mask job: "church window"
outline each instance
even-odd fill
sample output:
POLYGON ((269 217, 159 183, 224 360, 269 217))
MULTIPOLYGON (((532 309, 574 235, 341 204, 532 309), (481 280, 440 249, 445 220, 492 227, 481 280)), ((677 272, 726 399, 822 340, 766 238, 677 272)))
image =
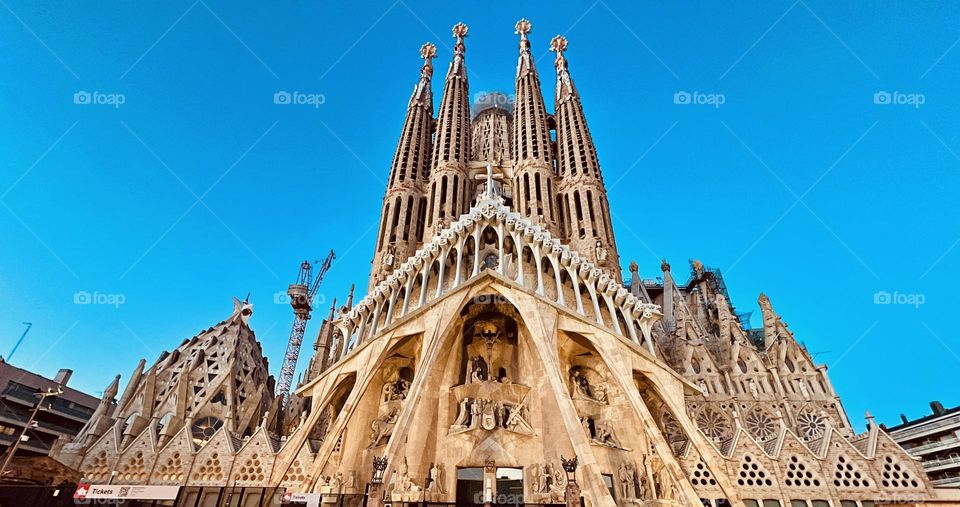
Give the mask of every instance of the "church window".
POLYGON ((591 227, 592 233, 595 238, 599 236, 594 211, 594 206, 592 192, 588 190, 586 193, 586 196, 591 227))
POLYGON ((191 432, 194 442, 199 445, 206 443, 223 425, 223 421, 215 417, 209 416, 197 420, 192 424, 191 432))
POLYGON ((439 215, 440 219, 445 217, 447 193, 447 177, 445 174, 441 179, 441 186, 439 199, 439 203, 440 208, 439 215))

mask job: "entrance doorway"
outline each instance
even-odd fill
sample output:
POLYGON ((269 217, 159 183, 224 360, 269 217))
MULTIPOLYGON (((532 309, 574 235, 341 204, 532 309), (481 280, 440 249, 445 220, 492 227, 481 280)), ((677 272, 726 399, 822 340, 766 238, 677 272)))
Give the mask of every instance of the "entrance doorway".
POLYGON ((507 505, 522 505, 524 501, 523 469, 512 467, 476 467, 472 468, 458 468, 457 474, 456 504, 460 506, 471 505, 481 505, 486 501, 496 504, 507 505))
POLYGON ((466 505, 481 504, 484 500, 483 489, 484 481, 484 468, 479 467, 473 468, 461 468, 457 469, 456 501, 457 505, 466 505))

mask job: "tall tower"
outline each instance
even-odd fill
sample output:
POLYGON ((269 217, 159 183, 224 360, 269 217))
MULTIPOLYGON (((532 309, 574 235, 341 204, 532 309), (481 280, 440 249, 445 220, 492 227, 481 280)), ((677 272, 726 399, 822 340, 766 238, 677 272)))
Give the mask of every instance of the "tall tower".
POLYGON ((369 281, 370 289, 386 278, 395 267, 415 252, 424 235, 427 200, 423 193, 423 185, 429 174, 433 112, 433 101, 431 89, 431 79, 433 71, 432 59, 437 55, 434 44, 427 43, 419 50, 424 62, 421 68, 419 80, 410 99, 404 125, 392 164, 383 206, 378 238, 369 281))
POLYGON ((515 86, 515 101, 513 122, 514 190, 514 209, 535 221, 545 223, 555 234, 559 232, 556 205, 553 161, 554 159, 547 114, 534 61, 530 52, 530 43, 527 36, 533 26, 528 20, 522 19, 516 23, 516 33, 520 35, 519 54, 515 86))
POLYGON ((591 261, 613 273, 619 281, 622 276, 612 228, 609 207, 595 147, 587 125, 580 98, 572 80, 564 53, 567 47, 567 39, 557 35, 551 42, 551 50, 557 54, 555 64, 557 75, 555 102, 555 111, 557 127, 557 148, 558 170, 560 178, 559 196, 566 224, 565 230, 571 246, 577 251, 587 254, 591 261))
MULTIPOLYGON (((461 22, 453 26, 453 34, 456 39, 453 58, 447 74, 436 129, 432 165, 427 193, 429 200, 426 227, 435 229, 453 221, 466 211, 469 204, 469 182, 470 112, 470 106, 467 73, 465 61, 465 48, 464 39, 467 35, 468 27, 461 22)), ((427 234, 429 238, 436 231, 431 229, 427 234)))

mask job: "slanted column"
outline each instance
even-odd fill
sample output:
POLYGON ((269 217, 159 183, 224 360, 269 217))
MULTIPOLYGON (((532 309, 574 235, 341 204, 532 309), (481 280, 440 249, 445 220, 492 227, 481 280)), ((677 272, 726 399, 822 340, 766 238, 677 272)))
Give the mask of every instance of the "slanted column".
POLYGON ((563 287, 561 282, 561 278, 560 263, 555 260, 552 256, 548 256, 549 261, 550 261, 554 271, 557 294, 557 303, 562 306, 565 306, 565 302, 563 292, 563 287))
POLYGON ((479 272, 480 260, 480 227, 475 224, 475 228, 472 234, 475 250, 474 259, 471 277, 477 276, 479 272))
POLYGON ((457 247, 456 271, 453 286, 457 287, 461 284, 462 280, 462 264, 464 253, 464 249, 465 241, 462 237, 458 239, 457 247))
POLYGON ((443 294, 445 273, 446 271, 446 260, 449 250, 445 248, 440 251, 439 259, 440 263, 438 277, 438 285, 436 290, 435 297, 439 298, 443 294))

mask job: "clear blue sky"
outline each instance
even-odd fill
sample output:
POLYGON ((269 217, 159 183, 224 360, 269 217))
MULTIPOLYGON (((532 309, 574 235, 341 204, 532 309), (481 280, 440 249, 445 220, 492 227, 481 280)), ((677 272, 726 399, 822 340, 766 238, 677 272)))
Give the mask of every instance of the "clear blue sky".
MULTIPOLYGON (((466 51, 472 92, 513 88, 517 43, 512 27, 520 16, 533 20, 532 42, 548 103, 552 104, 554 73, 547 42, 557 32, 568 35, 570 68, 581 92, 610 194, 620 254, 625 264, 634 258, 646 278, 659 275, 659 258, 667 258, 683 280, 691 257, 723 270, 738 312, 753 309, 762 290, 830 374, 858 428, 868 408, 883 422, 925 414, 930 400, 959 405, 960 346, 956 326, 960 226, 956 201, 960 186, 959 7, 939 2, 880 2, 772 1, 734 8, 706 3, 499 2, 477 7, 448 2, 186 2, 40 2, 0 1, 0 302, 0 354, 6 356, 28 320, 35 325, 12 362, 52 376, 60 366, 75 369, 73 386, 98 394, 117 372, 126 378, 140 357, 153 361, 160 352, 231 314, 231 297, 252 293, 254 326, 277 375, 291 322, 291 310, 272 301, 295 277, 299 261, 336 248, 339 257, 321 290, 326 305, 355 282, 365 288, 383 190, 409 94, 418 76, 418 49, 425 40, 438 44, 437 75, 442 79, 451 50, 450 26, 461 20, 471 25, 466 51), (277 91, 324 94, 320 107, 273 104, 277 91), (76 292, 123 295, 122 306, 73 304, 76 292), (874 304, 877 291, 922 296, 923 305, 874 304), (74 104, 78 91, 104 102, 122 93, 124 104, 74 104), (705 102, 722 96, 722 106, 673 103, 678 91, 705 102), (924 102, 920 105, 875 103, 875 93, 886 91, 891 102, 924 102)), ((309 327, 303 365, 320 319, 309 327)))

